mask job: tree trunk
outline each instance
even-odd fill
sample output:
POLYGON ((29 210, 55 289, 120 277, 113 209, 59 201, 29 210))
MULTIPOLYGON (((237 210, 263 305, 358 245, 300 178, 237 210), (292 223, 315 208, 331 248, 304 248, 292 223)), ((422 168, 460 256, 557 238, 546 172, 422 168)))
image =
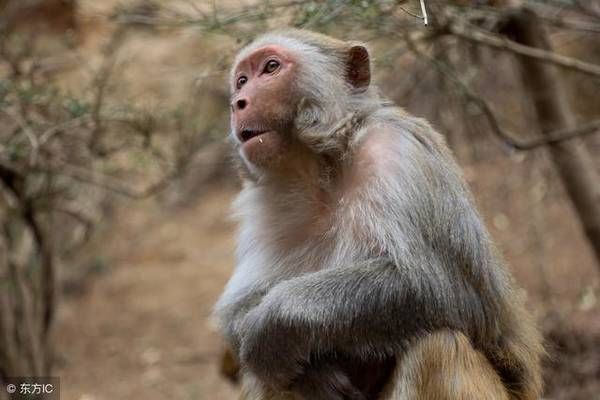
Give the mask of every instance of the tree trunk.
MULTIPOLYGON (((583 145, 582 139, 575 139, 549 145, 550 154, 577 213, 582 226, 595 254, 598 267, 600 268, 600 176, 594 165, 591 154, 583 145)), ((568 103, 561 76, 554 65, 518 55, 518 62, 524 86, 531 96, 541 131, 545 134, 560 129, 575 128, 575 119, 568 103)), ((520 9, 509 18, 504 31, 515 41, 525 45, 551 51, 550 41, 542 23, 535 13, 528 9, 520 9)))

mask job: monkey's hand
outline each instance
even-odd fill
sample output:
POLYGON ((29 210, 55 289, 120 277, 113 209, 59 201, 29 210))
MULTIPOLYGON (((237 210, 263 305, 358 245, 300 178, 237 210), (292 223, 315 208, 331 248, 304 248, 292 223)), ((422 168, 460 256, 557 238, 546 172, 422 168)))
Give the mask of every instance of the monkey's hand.
POLYGON ((338 365, 334 363, 322 363, 317 365, 312 364, 303 374, 296 379, 292 386, 292 391, 299 393, 303 399, 310 400, 366 400, 366 396, 359 390, 354 385, 349 378, 348 374, 338 365))
POLYGON ((280 390, 289 389, 292 383, 303 371, 304 367, 308 362, 310 348, 306 338, 302 338, 299 330, 287 321, 282 311, 283 305, 278 300, 283 300, 274 296, 268 296, 263 302, 248 313, 242 322, 239 330, 241 337, 240 360, 243 367, 248 369, 264 383, 280 390))
POLYGON ((286 322, 281 312, 281 308, 267 302, 253 310, 248 314, 244 322, 244 337, 242 341, 241 354, 242 364, 264 383, 278 391, 293 391, 306 400, 365 400, 364 395, 353 385, 348 376, 340 367, 332 363, 309 363, 308 358, 310 354, 309 337, 300 333, 301 330, 286 322))

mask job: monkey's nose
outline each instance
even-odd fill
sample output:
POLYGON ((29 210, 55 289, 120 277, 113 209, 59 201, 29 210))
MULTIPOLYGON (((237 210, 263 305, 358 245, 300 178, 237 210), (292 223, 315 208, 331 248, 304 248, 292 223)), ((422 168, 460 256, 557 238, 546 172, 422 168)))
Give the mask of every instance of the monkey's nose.
POLYGON ((235 102, 235 106, 238 110, 242 110, 246 107, 247 103, 248 102, 244 99, 240 99, 235 102))

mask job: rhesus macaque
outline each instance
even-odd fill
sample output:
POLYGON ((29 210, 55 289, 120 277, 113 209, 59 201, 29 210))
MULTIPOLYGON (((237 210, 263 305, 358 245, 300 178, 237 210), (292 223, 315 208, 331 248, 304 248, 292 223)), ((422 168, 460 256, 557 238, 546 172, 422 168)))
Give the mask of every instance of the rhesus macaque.
POLYGON ((426 121, 412 116, 382 99, 371 85, 370 55, 364 45, 303 31, 292 30, 264 35, 238 53, 231 75, 231 133, 245 184, 233 206, 240 223, 237 251, 238 265, 215 309, 224 335, 242 365, 245 400, 411 399, 460 400, 537 399, 540 394, 540 337, 523 306, 523 301, 489 237, 458 168, 442 137, 426 121))

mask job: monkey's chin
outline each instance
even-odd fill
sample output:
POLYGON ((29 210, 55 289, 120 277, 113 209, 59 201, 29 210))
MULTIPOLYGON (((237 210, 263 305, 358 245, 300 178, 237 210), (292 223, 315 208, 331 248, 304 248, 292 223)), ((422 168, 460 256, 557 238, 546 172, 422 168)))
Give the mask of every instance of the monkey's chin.
POLYGON ((244 142, 241 146, 241 150, 246 160, 252 164, 259 167, 271 167, 278 163, 281 158, 285 145, 282 135, 275 131, 267 131, 244 142))

